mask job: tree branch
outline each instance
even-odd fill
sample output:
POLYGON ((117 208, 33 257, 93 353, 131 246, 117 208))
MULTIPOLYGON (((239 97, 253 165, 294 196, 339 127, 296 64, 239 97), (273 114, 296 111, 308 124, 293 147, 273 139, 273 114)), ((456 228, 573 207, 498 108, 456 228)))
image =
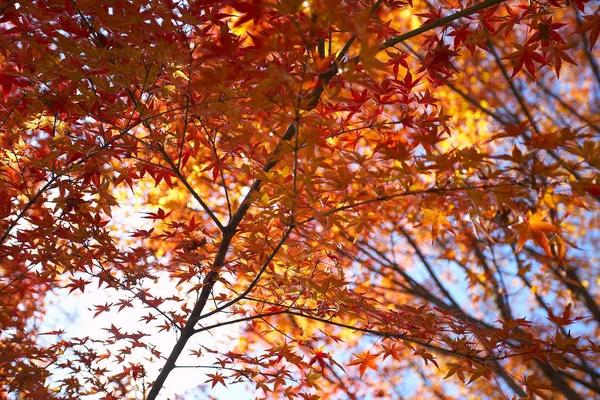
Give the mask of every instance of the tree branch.
POLYGON ((497 5, 508 0, 486 0, 486 1, 458 12, 425 25, 404 34, 391 38, 382 44, 380 50, 395 46, 396 44, 400 43, 433 29, 444 26, 453 21, 460 18, 474 14, 484 9, 497 5))

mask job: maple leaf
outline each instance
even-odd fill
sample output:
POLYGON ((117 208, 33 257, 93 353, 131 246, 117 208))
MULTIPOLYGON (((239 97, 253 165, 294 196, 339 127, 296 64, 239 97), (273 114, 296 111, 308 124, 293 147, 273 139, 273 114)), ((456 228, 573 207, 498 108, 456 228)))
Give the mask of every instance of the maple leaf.
POLYGON ((59 329, 61 330, 56 330, 44 332, 40 332, 39 335, 63 335, 65 331, 64 329, 59 329))
POLYGON ((542 42, 542 46, 547 46, 551 42, 558 44, 565 44, 564 40, 557 31, 559 29, 567 25, 568 24, 562 23, 552 23, 553 18, 549 17, 546 21, 537 23, 537 26, 532 26, 533 29, 535 29, 535 33, 528 39, 528 42, 534 42, 538 40, 542 42))
POLYGON ((110 309, 112 305, 112 303, 106 303, 103 305, 95 305, 96 312, 95 312, 93 317, 95 318, 96 317, 101 313, 110 311, 110 309))
POLYGON ((105 330, 111 333, 114 339, 119 340, 126 337, 126 335, 121 333, 119 328, 118 328, 113 324, 112 323, 110 328, 103 328, 103 330, 105 330))
POLYGON ((225 161, 228 156, 226 156, 221 159, 214 160, 211 163, 201 170, 204 171, 212 171, 212 178, 214 182, 218 179, 223 162, 225 161))
POLYGON ((504 132, 495 135, 489 139, 489 143, 497 139, 501 138, 520 137, 527 129, 529 124, 526 120, 518 124, 507 124, 503 126, 504 132))
MULTIPOLYGON (((142 218, 148 219, 159 220, 164 220, 173 212, 171 211, 167 213, 161 208, 160 207, 156 213, 149 212, 143 213, 147 215, 146 216, 142 218)), ((149 236, 152 232, 154 230, 147 231, 139 230, 133 235, 136 236, 142 236, 140 237, 149 236)))
POLYGON ((119 306, 118 312, 122 311, 124 308, 128 307, 129 308, 133 307, 132 300, 130 299, 120 299, 119 301, 114 304, 119 306))
POLYGON ((518 231, 519 238, 518 239, 516 251, 520 251, 528 240, 532 239, 536 244, 542 248, 548 257, 553 257, 553 255, 546 234, 559 232, 559 228, 555 225, 544 221, 547 214, 548 214, 548 210, 541 210, 532 215, 531 210, 527 216, 527 220, 520 224, 518 231))
POLYGON ((442 18, 442 11, 443 11, 441 7, 432 10, 426 13, 421 13, 415 14, 415 16, 424 17, 425 17, 425 21, 423 22, 424 26, 426 24, 432 23, 442 18))
MULTIPOLYGON (((564 44, 557 44, 550 47, 547 57, 549 63, 553 62, 555 71, 558 78, 560 77, 560 73, 562 66, 562 61, 565 61, 573 65, 578 65, 569 55, 566 51, 568 45, 564 44)), ((543 48, 544 51, 547 48, 543 48)))
POLYGON ((439 209, 431 209, 423 208, 422 210, 423 216, 420 222, 420 225, 431 226, 431 233, 432 243, 434 243, 439 234, 440 228, 443 228, 448 231, 454 233, 453 227, 446 217, 446 215, 443 210, 439 209))
POLYGON ((469 380, 467 383, 467 385, 478 379, 483 376, 487 378, 488 378, 492 375, 491 374, 487 366, 483 365, 477 365, 477 368, 473 371, 469 380))
POLYGON ((324 369, 326 365, 324 361, 328 356, 326 353, 324 353, 317 349, 315 352, 315 354, 311 360, 310 359, 309 365, 311 365, 315 363, 316 362, 320 365, 322 369, 324 369))
POLYGON ((151 230, 144 230, 140 229, 135 231, 136 232, 131 233, 131 236, 134 237, 150 238, 151 237, 154 230, 154 228, 149 229, 151 230))
POLYGON ((358 365, 359 367, 359 371, 361 379, 367 368, 375 370, 379 369, 376 361, 380 354, 373 354, 369 351, 366 351, 359 354, 354 354, 355 359, 349 363, 345 365, 349 366, 358 365))
POLYGON ((539 397, 542 399, 546 400, 550 399, 549 394, 545 391, 551 391, 552 388, 546 383, 541 381, 538 376, 533 375, 523 377, 524 383, 529 396, 534 397, 539 397))
POLYGON ((211 379, 209 379, 205 381, 206 383, 211 382, 211 387, 213 388, 219 383, 226 387, 227 386, 225 382, 224 377, 221 373, 217 372, 213 374, 207 373, 206 375, 211 379))
POLYGON ((562 317, 555 316, 550 308, 548 308, 548 319, 554 323, 561 326, 566 326, 572 324, 578 320, 583 319, 582 317, 578 317, 574 318, 571 317, 571 308, 573 304, 569 303, 564 310, 562 317))
POLYGON ((463 383, 465 379, 463 371, 464 367, 459 363, 454 362, 449 364, 450 368, 444 378, 445 379, 447 379, 451 377, 456 374, 459 379, 460 379, 463 383))
POLYGON ((71 293, 76 290, 80 290, 83 294, 85 291, 85 286, 86 286, 92 282, 90 282, 82 278, 75 279, 71 278, 70 277, 71 283, 65 286, 70 289, 69 293, 71 293))
POLYGON ((385 360, 388 356, 392 356, 393 359, 399 361, 402 359, 401 352, 405 348, 401 346, 396 342, 392 342, 389 346, 385 343, 382 344, 383 352, 383 359, 385 360))
POLYGON ((311 369, 308 373, 306 377, 306 381, 309 386, 309 387, 313 387, 317 389, 317 390, 321 390, 321 388, 317 383, 319 379, 323 376, 322 373, 316 372, 311 369))
POLYGON ((377 70, 385 70, 385 64, 375 57, 377 55, 381 49, 378 45, 371 45, 365 42, 361 42, 360 57, 361 63, 365 70, 371 74, 375 74, 377 70))
POLYGON ((584 15, 581 25, 577 31, 581 33, 589 32, 589 50, 591 51, 596 43, 600 33, 600 9, 597 9, 593 15, 584 15))
POLYGON ((428 352, 423 348, 418 348, 420 349, 415 350, 414 354, 417 355, 421 356, 426 366, 430 362, 436 366, 439 370, 439 367, 436 361, 436 357, 432 354, 428 352))
POLYGON ((546 65, 547 61, 544 56, 536 51, 538 45, 524 44, 526 45, 515 44, 516 51, 504 57, 504 59, 511 59, 515 60, 515 65, 512 72, 511 79, 521 70, 524 65, 535 81, 536 77, 536 67, 534 61, 542 65, 546 65))

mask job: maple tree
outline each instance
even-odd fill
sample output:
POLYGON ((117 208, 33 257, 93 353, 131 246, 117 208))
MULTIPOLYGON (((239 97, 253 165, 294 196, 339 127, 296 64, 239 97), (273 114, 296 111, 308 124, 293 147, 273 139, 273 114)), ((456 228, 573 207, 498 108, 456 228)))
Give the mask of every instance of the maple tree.
POLYGON ((600 27, 600 6, 585 0, 502 1, 321 0, 177 1, 9 0, 0 7, 0 151, 0 398, 55 399, 156 399, 180 368, 191 367, 206 372, 197 383, 208 396, 214 387, 246 382, 257 398, 505 398, 586 399, 600 397, 600 334, 598 213, 600 198, 600 70, 597 43, 600 27), (101 334, 73 335, 68 325, 47 332, 45 316, 51 294, 72 305, 96 290, 107 300, 88 311, 96 318, 139 310, 139 320, 107 323, 101 334), (169 334, 169 351, 161 350, 156 337, 169 334))

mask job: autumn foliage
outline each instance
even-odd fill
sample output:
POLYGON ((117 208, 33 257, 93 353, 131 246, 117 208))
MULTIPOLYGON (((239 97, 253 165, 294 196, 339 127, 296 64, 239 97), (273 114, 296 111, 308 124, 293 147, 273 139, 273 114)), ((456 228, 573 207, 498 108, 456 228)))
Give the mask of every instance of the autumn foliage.
POLYGON ((268 399, 467 399, 600 399, 600 142, 599 2, 583 0, 224 0, 29 0, 4 0, 0 16, 0 399, 110 399, 203 398, 244 385, 249 396, 268 399), (98 324, 80 325, 76 320, 57 324, 56 310, 75 310, 98 324), (172 384, 183 371, 192 369, 197 390, 185 393, 172 384))

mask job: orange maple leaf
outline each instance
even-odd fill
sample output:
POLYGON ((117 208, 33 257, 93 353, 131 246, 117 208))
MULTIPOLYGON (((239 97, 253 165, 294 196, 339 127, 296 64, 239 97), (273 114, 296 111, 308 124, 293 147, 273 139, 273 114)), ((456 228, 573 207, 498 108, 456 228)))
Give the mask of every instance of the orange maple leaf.
POLYGON ((346 365, 348 366, 357 365, 359 366, 360 377, 362 377, 367 368, 370 368, 374 370, 378 370, 376 360, 380 354, 373 354, 369 351, 358 354, 353 355, 357 358, 353 361, 346 365))
POLYGON ((453 227, 446 217, 445 212, 439 209, 426 209, 422 209, 424 215, 421 221, 421 225, 431 225, 431 231, 432 243, 434 243, 439 233, 441 227, 453 233, 454 233, 453 227))
POLYGON ((549 210, 542 210, 533 214, 529 211, 527 221, 523 222, 518 229, 519 237, 516 250, 520 251, 525 244, 530 238, 539 246, 540 246, 549 257, 553 257, 553 256, 546 233, 558 233, 560 228, 550 223, 544 221, 544 220, 549 210))

